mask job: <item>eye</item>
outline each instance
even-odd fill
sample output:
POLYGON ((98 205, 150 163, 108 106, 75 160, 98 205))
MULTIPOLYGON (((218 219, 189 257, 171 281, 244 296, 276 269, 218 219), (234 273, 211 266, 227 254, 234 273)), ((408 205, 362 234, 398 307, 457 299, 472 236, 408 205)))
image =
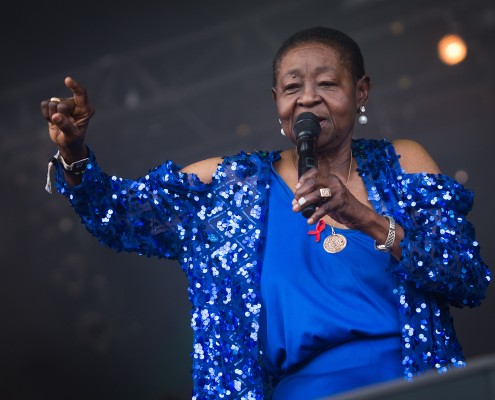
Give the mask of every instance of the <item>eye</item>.
POLYGON ((290 93, 295 91, 299 89, 301 85, 294 83, 292 83, 285 86, 284 87, 284 92, 288 92, 290 93))
POLYGON ((323 87, 332 87, 337 85, 333 82, 329 81, 321 81, 319 85, 323 87))

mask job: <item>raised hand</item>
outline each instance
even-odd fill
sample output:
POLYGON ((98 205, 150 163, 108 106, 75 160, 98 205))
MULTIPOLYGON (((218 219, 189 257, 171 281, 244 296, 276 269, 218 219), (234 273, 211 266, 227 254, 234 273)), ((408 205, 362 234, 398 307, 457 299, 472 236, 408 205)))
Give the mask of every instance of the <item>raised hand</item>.
POLYGON ((86 90, 70 77, 66 77, 64 83, 72 92, 72 97, 64 98, 53 97, 41 102, 41 108, 43 116, 48 122, 49 134, 52 141, 57 145, 62 156, 67 163, 71 163, 87 157, 87 149, 84 142, 89 121, 94 113, 94 107, 89 103, 86 90))

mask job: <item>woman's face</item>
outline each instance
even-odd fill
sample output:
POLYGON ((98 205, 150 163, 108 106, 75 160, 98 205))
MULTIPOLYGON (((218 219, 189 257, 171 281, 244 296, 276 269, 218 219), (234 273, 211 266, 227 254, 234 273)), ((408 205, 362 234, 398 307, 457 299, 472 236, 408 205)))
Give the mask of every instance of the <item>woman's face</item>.
POLYGON ((350 69, 341 62, 340 53, 329 46, 319 43, 305 43, 288 51, 281 60, 279 67, 276 86, 273 90, 273 97, 276 102, 278 113, 282 126, 291 142, 296 143, 292 128, 298 115, 303 112, 313 112, 320 121, 321 131, 318 142, 318 150, 323 151, 338 148, 344 143, 351 140, 358 108, 366 104, 369 88, 369 77, 364 77, 355 84, 350 69))

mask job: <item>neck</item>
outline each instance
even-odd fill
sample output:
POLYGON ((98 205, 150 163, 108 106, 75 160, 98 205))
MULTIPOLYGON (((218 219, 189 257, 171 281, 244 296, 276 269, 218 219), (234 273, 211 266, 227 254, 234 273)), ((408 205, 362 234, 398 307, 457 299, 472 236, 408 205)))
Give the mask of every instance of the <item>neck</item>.
MULTIPOLYGON (((325 151, 317 152, 318 172, 322 174, 322 176, 333 174, 338 176, 345 183, 349 175, 349 171, 352 160, 352 153, 350 144, 347 146, 343 146, 335 151, 325 151)), ((297 153, 297 149, 294 148, 293 153, 294 166, 297 168, 298 157, 297 153)))

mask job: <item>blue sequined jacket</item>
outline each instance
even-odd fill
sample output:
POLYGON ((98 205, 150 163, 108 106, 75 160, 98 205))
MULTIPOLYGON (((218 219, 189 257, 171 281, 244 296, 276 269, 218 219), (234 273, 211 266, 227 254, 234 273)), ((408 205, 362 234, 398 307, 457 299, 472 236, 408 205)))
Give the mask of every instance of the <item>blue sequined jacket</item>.
MULTIPOLYGON (((189 281, 189 297, 192 304, 191 323, 194 332, 193 363, 194 399, 263 399, 263 387, 269 380, 263 372, 262 359, 258 345, 259 317, 261 307, 259 287, 265 223, 267 219, 270 165, 279 158, 279 153, 256 152, 251 154, 242 153, 225 159, 218 167, 210 184, 204 184, 195 176, 181 173, 178 165, 168 162, 151 171, 142 179, 130 180, 108 176, 101 171, 92 155, 81 185, 71 188, 64 182, 62 169, 57 167, 57 189, 67 197, 89 231, 103 243, 118 250, 133 251, 146 255, 178 259, 189 281)), ((389 271, 397 278, 395 292, 401 328, 404 374, 407 379, 429 368, 444 371, 451 366, 464 366, 464 361, 449 311, 449 306, 477 306, 483 298, 490 278, 488 269, 481 259, 473 227, 464 217, 472 207, 473 194, 445 175, 421 174, 406 174, 401 170, 395 150, 389 142, 362 139, 353 141, 353 153, 369 194, 369 199, 378 213, 392 215, 404 229, 405 236, 401 244, 403 250, 400 262, 390 257, 389 271)))

